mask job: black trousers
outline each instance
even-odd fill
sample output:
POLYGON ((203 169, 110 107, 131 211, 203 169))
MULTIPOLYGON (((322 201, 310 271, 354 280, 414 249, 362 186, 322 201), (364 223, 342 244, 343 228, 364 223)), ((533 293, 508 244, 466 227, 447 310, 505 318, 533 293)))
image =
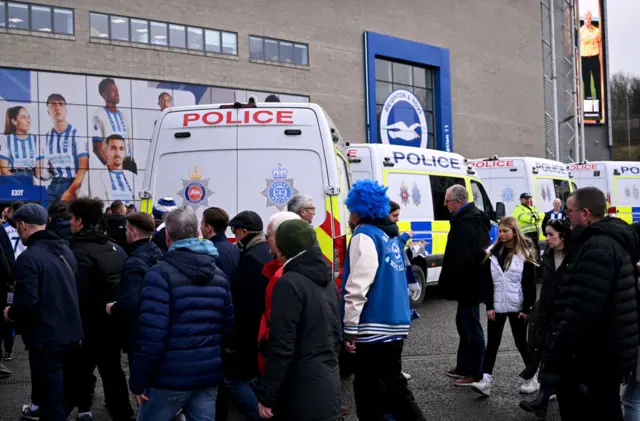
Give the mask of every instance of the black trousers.
POLYGON ((582 65, 582 76, 584 85, 583 94, 584 99, 601 99, 601 69, 599 56, 597 54, 596 56, 582 57, 581 63, 582 65), (591 92, 591 75, 593 77, 595 92, 591 92))
POLYGON ((355 361, 354 394, 358 419, 362 421, 384 421, 385 410, 389 410, 396 421, 426 420, 415 400, 401 371, 401 360, 403 345, 403 340, 393 341, 394 342, 365 344, 360 342, 356 346, 355 361))
MULTIPOLYGON (((13 333, 14 333, 13 324, 5 322, 0 329, 2 336, 0 339, 0 342, 4 342, 4 352, 10 354, 13 352, 14 341, 15 339, 13 333)), ((0 343, 0 353, 2 353, 2 347, 0 343)), ((0 354, 0 360, 2 357, 0 354)))
POLYGON ((103 382, 105 401, 106 406, 113 420, 130 419, 134 413, 130 403, 127 381, 121 365, 121 352, 118 337, 111 328, 100 329, 96 334, 88 335, 82 342, 76 363, 75 378, 74 406, 78 407, 78 412, 90 412, 92 403, 95 383, 94 371, 97 368, 103 382))
POLYGON ((615 368, 609 367, 601 361, 595 361, 582 367, 573 364, 563 375, 557 389, 558 403, 562 421, 623 421, 620 397, 621 380, 615 368))
POLYGON ((72 362, 74 358, 75 349, 72 345, 58 350, 48 349, 29 349, 29 358, 32 386, 32 400, 40 406, 40 421, 66 421, 69 409, 68 399, 70 391, 74 389, 72 372, 73 368, 72 362))
POLYGON ((533 246, 536 253, 536 259, 540 259, 541 255, 541 253, 539 241, 539 234, 538 232, 534 232, 532 233, 528 233, 524 235, 533 242, 533 246))
POLYGON ((483 368, 483 373, 492 374, 502 337, 505 324, 508 318, 510 324, 515 344, 523 359, 525 366, 529 366, 529 358, 527 350, 527 342, 526 338, 527 330, 527 323, 524 319, 518 318, 519 313, 496 313, 494 321, 488 320, 488 342, 486 351, 484 355, 483 368))

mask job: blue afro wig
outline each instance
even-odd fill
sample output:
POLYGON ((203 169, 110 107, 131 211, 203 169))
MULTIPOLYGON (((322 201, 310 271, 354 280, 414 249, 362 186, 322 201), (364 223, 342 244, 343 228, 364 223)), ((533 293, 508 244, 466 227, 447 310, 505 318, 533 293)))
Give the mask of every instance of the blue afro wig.
POLYGON ((350 212, 356 213, 361 218, 377 219, 387 217, 390 211, 390 200, 386 193, 388 188, 375 181, 367 179, 355 182, 347 197, 345 203, 350 212))

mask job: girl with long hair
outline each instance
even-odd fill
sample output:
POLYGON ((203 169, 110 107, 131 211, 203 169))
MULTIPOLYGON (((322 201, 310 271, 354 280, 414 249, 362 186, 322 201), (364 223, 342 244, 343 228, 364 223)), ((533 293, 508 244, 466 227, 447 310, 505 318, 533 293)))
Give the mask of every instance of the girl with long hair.
MULTIPOLYGON (((529 334, 529 353, 530 357, 528 367, 519 375, 525 379, 533 379, 540 366, 544 354, 550 345, 554 329, 551 323, 553 316, 553 306, 558 286, 564 273, 566 266, 567 247, 570 242, 571 232, 570 223, 566 220, 552 220, 545 226, 545 234, 548 247, 543 254, 541 261, 540 278, 542 282, 542 286, 539 299, 535 304, 530 321, 529 334)), ((526 411, 531 412, 542 418, 546 416, 549 401, 553 393, 553 389, 547 385, 541 384, 537 398, 533 401, 520 401, 520 407, 526 411)), ((532 388, 529 393, 536 392, 532 388)))
POLYGON ((6 109, 4 136, 0 145, 0 175, 33 175, 36 164, 36 160, 38 152, 37 139, 35 135, 29 133, 31 126, 31 119, 28 110, 23 106, 17 106, 6 109))
POLYGON ((496 243, 489 248, 483 262, 481 276, 481 281, 484 287, 484 299, 487 310, 488 326, 488 342, 483 361, 483 379, 479 382, 471 384, 474 389, 485 396, 489 396, 492 382, 492 375, 505 324, 508 318, 510 324, 515 344, 523 359, 526 367, 529 362, 527 347, 527 323, 529 312, 536 299, 536 288, 535 269, 538 264, 530 241, 524 235, 517 220, 512 217, 506 217, 499 222, 499 237, 496 243))

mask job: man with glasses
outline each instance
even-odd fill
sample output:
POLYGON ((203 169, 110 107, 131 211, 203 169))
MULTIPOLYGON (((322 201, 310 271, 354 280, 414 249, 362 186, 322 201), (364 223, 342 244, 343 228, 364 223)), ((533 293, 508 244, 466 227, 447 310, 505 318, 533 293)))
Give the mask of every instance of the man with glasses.
POLYGON ((309 196, 302 194, 295 194, 289 201, 287 205, 287 210, 296 214, 306 221, 312 224, 313 218, 315 215, 315 207, 313 201, 309 196))
POLYGON ((539 380, 557 390, 560 411, 563 420, 588 419, 623 421, 620 399, 620 383, 623 378, 630 375, 636 366, 638 350, 638 310, 636 298, 637 289, 633 262, 630 254, 635 248, 634 236, 628 224, 620 219, 605 216, 607 211, 606 199, 602 191, 594 187, 586 187, 573 192, 567 200, 567 215, 572 225, 573 241, 569 251, 567 268, 560 281, 554 302, 553 335, 551 344, 543 361, 539 380), (588 397, 580 398, 580 384, 586 385, 588 397))

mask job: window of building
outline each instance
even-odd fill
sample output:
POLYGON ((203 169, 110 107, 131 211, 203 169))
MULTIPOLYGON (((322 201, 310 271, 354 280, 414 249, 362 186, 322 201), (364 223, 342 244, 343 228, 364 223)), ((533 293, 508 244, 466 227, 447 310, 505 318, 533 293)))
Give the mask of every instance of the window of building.
POLYGON ((70 35, 74 34, 73 21, 74 14, 72 9, 61 8, 44 5, 24 3, 22 2, 0 1, 0 27, 14 29, 70 35))
MULTIPOLYGON (((182 25, 181 24, 160 22, 143 19, 90 12, 90 27, 91 37, 108 39, 113 40, 172 47, 230 55, 237 55, 237 37, 236 33, 182 25)), ((54 8, 54 15, 58 9, 54 8)))
POLYGON ((0 1, 0 26, 1 28, 5 28, 6 26, 6 14, 5 10, 6 4, 4 1, 0 1))
POLYGON ((49 32, 53 32, 52 23, 52 12, 51 7, 45 6, 41 6, 31 5, 31 27, 33 31, 49 32))
POLYGON ((434 83, 434 73, 433 69, 395 62, 380 58, 375 59, 377 117, 379 121, 381 108, 389 94, 394 91, 400 89, 404 89, 413 93, 419 101, 424 111, 428 130, 428 148, 435 148, 435 114, 434 83))
POLYGON ((53 9, 54 27, 53 25, 54 32, 58 34, 73 35, 74 33, 74 17, 73 10, 69 9, 65 9, 54 7, 53 9))
POLYGON ((290 41, 279 40, 255 36, 249 36, 249 53, 250 59, 273 61, 290 64, 308 66, 308 45, 304 44, 294 43, 290 41))
POLYGON ((18 29, 29 30, 29 6, 26 4, 8 2, 8 28, 13 29, 18 29))

